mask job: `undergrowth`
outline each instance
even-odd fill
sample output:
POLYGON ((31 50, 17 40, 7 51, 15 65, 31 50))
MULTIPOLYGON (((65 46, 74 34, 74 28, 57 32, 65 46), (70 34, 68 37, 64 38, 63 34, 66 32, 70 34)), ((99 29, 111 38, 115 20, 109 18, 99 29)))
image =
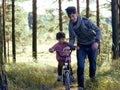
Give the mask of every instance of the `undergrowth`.
MULTIPOLYGON (((41 66, 40 63, 28 62, 30 63, 26 63, 8 64, 6 65, 6 69, 8 80, 8 86, 9 90, 64 90, 63 87, 62 83, 58 83, 56 80, 57 74, 57 68, 55 67, 44 65, 46 66, 41 66), (58 89, 59 88, 61 89, 58 89)), ((120 62, 118 61, 114 61, 112 65, 111 63, 111 68, 108 70, 103 72, 99 70, 97 70, 97 76, 94 82, 91 82, 91 81, 88 76, 88 70, 85 70, 85 86, 86 90, 88 89, 93 90, 120 90, 120 78, 119 80, 120 74, 120 62)), ((76 64, 73 65, 73 70, 75 78, 76 80, 76 64)), ((76 81, 72 84, 77 88, 77 81, 76 81)), ((87 68, 88 67, 84 68, 87 69, 87 68)), ((105 66, 104 68, 106 68, 105 66)), ((87 66, 87 63, 86 64, 87 66)))

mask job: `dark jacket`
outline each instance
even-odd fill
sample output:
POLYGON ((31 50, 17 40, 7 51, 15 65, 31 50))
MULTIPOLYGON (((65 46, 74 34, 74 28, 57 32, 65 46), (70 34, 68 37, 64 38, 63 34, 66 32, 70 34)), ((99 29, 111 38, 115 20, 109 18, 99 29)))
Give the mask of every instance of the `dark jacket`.
POLYGON ((99 28, 88 19, 84 17, 78 16, 78 19, 76 23, 75 24, 70 21, 69 24, 69 45, 72 46, 74 45, 75 39, 76 37, 77 39, 78 44, 85 45, 89 45, 95 42, 99 42, 101 37, 101 32, 100 28, 99 28))

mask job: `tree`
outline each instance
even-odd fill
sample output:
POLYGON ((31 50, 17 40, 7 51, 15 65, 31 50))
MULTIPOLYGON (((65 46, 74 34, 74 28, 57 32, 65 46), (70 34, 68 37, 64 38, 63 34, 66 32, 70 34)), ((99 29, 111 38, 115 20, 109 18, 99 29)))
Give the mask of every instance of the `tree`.
MULTIPOLYGON (((99 0, 96 0, 96 8, 97 6, 96 13, 96 22, 98 27, 100 27, 100 23, 98 22, 100 22, 99 11, 99 0)), ((100 52, 100 43, 98 49, 99 47, 99 54, 100 52)))
POLYGON ((86 17, 89 18, 89 0, 86 0, 86 17))
POLYGON ((79 2, 81 1, 77 0, 77 11, 79 15, 80 11, 80 9, 79 2))
POLYGON ((16 49, 15 36, 15 2, 16 1, 12 0, 12 48, 13 60, 14 64, 16 61, 16 49))
POLYGON ((4 45, 3 43, 4 47, 4 60, 6 64, 7 60, 6 57, 7 59, 6 54, 6 40, 5 27, 5 18, 6 14, 5 16, 5 11, 6 3, 5 5, 6 1, 7 0, 2 0, 2 4, 3 12, 3 35, 4 45))
POLYGON ((99 14, 99 0, 96 0, 97 10, 96 11, 96 15, 97 13, 96 17, 97 21, 96 19, 97 25, 99 28, 99 21, 100 23, 99 14))
POLYGON ((32 46, 33 58, 36 59, 37 59, 37 0, 33 0, 32 3, 33 1, 33 36, 32 40, 33 38, 32 42, 32 46))
MULTIPOLYGON (((3 64, 3 30, 2 30, 3 28, 2 28, 2 23, 1 23, 1 9, 0 9, 0 71, 1 71, 1 68, 3 64)), ((1 73, 1 72, 0 72, 1 73)))
POLYGON ((62 28, 63 30, 62 23, 62 13, 61 4, 61 0, 59 0, 58 5, 59 3, 59 30, 62 31, 63 31, 62 28))
POLYGON ((4 70, 4 66, 2 65, 4 65, 3 60, 3 29, 2 31, 3 27, 2 29, 1 18, 1 8, 0 11, 0 90, 8 90, 7 87, 7 82, 6 75, 4 70))
POLYGON ((112 33, 113 44, 112 48, 113 52, 113 59, 118 59, 119 55, 119 51, 118 40, 118 29, 117 28, 118 22, 117 18, 118 20, 117 15, 117 7, 116 9, 117 5, 117 1, 116 0, 112 0, 112 4, 111 2, 112 6, 111 4, 112 8, 111 6, 112 10, 112 31, 113 35, 112 33))
POLYGON ((120 0, 115 1, 117 2, 117 13, 118 21, 118 25, 120 22, 120 0))
POLYGON ((119 58, 120 56, 120 0, 118 0, 118 29, 119 41, 119 58))

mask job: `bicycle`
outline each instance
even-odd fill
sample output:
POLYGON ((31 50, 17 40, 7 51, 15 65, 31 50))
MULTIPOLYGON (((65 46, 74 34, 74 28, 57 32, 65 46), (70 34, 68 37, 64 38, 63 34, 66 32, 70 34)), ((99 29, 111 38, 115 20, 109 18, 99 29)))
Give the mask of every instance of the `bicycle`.
POLYGON ((72 82, 71 78, 72 80, 71 75, 72 77, 71 72, 69 65, 69 60, 66 58, 69 57, 71 55, 72 51, 71 49, 70 52, 68 51, 70 53, 63 56, 59 54, 61 53, 58 52, 65 52, 63 51, 55 51, 57 52, 59 56, 63 58, 64 62, 62 73, 62 80, 64 86, 65 84, 65 90, 70 90, 70 86, 72 82))

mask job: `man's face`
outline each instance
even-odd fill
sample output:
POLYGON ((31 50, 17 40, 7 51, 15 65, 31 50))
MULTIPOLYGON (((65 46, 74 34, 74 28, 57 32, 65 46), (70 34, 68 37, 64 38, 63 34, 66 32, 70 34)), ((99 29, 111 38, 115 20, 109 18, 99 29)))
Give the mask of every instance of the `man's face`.
POLYGON ((74 14, 70 14, 69 16, 70 22, 71 20, 74 24, 75 23, 77 22, 77 18, 78 14, 76 13, 74 14))

